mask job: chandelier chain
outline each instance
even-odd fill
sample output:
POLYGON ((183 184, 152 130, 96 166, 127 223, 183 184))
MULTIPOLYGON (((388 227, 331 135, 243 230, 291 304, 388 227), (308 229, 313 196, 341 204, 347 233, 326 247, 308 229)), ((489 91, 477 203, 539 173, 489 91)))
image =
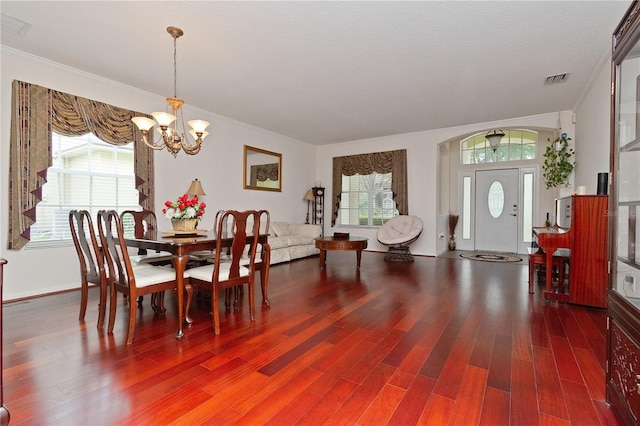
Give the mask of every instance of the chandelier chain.
POLYGON ((177 98, 177 37, 173 36, 174 42, 174 52, 173 56, 174 64, 174 98, 177 98))

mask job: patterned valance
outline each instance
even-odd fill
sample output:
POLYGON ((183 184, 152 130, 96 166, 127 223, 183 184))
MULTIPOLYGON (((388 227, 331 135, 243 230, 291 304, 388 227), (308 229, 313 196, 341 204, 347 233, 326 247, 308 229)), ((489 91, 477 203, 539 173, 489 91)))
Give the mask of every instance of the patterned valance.
POLYGON ((12 86, 12 109, 10 139, 9 220, 8 249, 21 249, 30 239, 30 228, 36 219, 36 204, 41 201, 42 186, 46 182, 47 170, 52 165, 51 150, 51 139, 52 131, 69 136, 76 136, 91 132, 101 139, 111 144, 120 145, 134 142, 134 170, 140 205, 145 209, 154 210, 153 183, 154 175, 153 152, 142 141, 141 133, 137 130, 130 118, 146 114, 128 110, 28 83, 14 80, 12 86))

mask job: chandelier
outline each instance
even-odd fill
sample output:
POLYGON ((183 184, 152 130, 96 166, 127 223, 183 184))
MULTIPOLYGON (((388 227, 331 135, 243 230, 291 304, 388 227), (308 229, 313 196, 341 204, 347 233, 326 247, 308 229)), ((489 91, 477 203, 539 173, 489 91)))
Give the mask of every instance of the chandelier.
POLYGON ((182 30, 178 28, 170 26, 166 30, 174 38, 174 53, 173 57, 174 69, 174 90, 173 97, 167 98, 168 110, 169 106, 172 110, 172 114, 165 112, 154 112, 151 114, 155 120, 145 117, 133 117, 132 120, 142 133, 144 143, 154 150, 161 150, 165 148, 175 157, 181 149, 188 155, 195 155, 200 151, 202 142, 209 133, 205 130, 210 123, 202 120, 192 120, 188 121, 190 128, 189 133, 193 138, 193 142, 185 136, 184 118, 181 108, 184 103, 182 99, 177 98, 176 89, 177 60, 176 49, 177 39, 184 34, 182 30), (149 135, 149 130, 156 125, 156 121, 159 128, 158 130, 161 134, 161 140, 156 142, 153 137, 149 135), (177 117, 179 113, 182 126, 181 132, 178 131, 178 124, 177 117))
POLYGON ((501 140, 505 135, 505 133, 501 130, 495 130, 488 132, 485 136, 485 138, 489 141, 490 147, 494 152, 496 151, 500 144, 501 140))

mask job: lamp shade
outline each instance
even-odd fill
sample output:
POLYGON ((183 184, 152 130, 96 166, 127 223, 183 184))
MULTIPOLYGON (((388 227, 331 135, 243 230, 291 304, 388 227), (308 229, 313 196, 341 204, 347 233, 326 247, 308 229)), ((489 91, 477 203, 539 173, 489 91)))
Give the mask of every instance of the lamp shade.
POLYGON ((312 201, 314 200, 314 196, 312 190, 308 190, 303 198, 303 200, 308 201, 312 201))
POLYGON ((206 194, 203 189, 201 183, 198 179, 194 179, 196 180, 193 180, 187 192, 188 195, 198 195, 198 196, 202 195, 206 195, 206 194))
POLYGON ((169 126, 172 122, 176 120, 176 116, 173 115, 168 113, 162 112, 154 112, 150 115, 152 115, 158 123, 159 126, 169 126))
POLYGON ((486 136, 485 137, 489 142, 491 149, 495 152, 499 146, 502 138, 506 135, 505 134, 502 130, 495 130, 488 132, 486 136))
POLYGON ((145 117, 135 117, 131 119, 137 126, 140 130, 145 131, 147 131, 156 124, 155 121, 149 118, 145 117))
POLYGON ((202 120, 192 120, 188 121, 188 123, 189 127, 190 125, 194 131, 200 133, 204 132, 207 127, 208 127, 210 123, 206 121, 202 120))

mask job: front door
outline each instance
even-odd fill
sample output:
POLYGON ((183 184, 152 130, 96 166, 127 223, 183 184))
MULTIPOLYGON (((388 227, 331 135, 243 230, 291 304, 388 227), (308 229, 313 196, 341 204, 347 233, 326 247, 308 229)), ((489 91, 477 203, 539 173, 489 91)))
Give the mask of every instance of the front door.
POLYGON ((475 204, 476 208, 475 233, 475 250, 479 250, 518 253, 518 207, 519 169, 503 169, 501 170, 476 171, 476 181, 475 204))

